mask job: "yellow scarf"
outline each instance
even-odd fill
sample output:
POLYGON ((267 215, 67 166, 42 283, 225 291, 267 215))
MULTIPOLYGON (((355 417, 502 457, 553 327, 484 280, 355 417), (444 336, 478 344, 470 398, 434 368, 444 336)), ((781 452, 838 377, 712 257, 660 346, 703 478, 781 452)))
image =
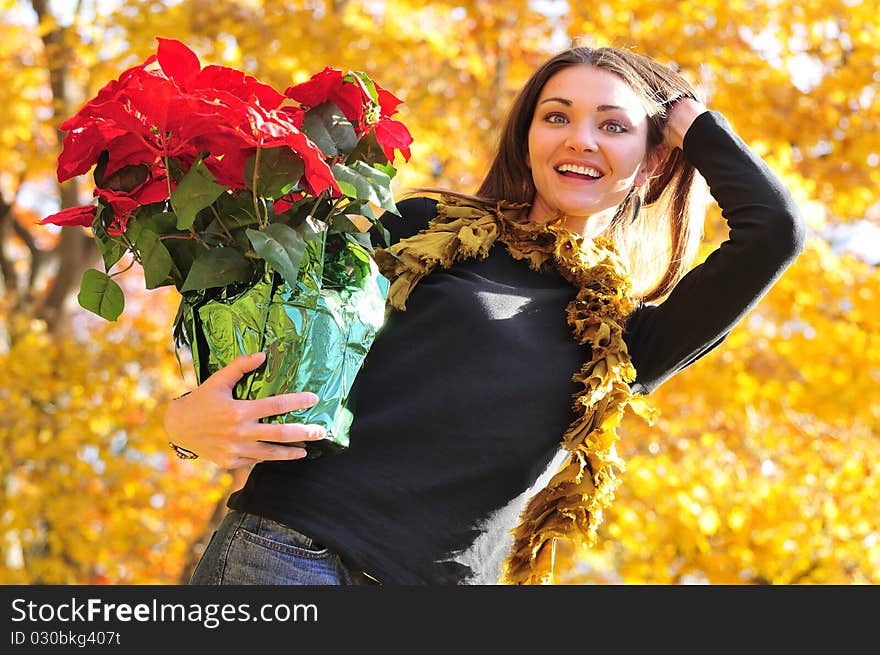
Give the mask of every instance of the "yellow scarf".
POLYGON ((615 452, 616 430, 632 394, 627 383, 636 378, 622 335, 624 323, 634 306, 629 294, 631 286, 623 264, 610 240, 601 238, 591 242, 561 226, 561 218, 540 225, 527 220, 527 205, 498 202, 491 205, 444 195, 437 206, 437 216, 419 233, 375 254, 381 272, 392 282, 387 296, 390 307, 402 311, 413 287, 437 266, 448 268, 455 262, 470 258, 485 258, 496 241, 504 243, 513 259, 526 260, 535 271, 552 264, 579 292, 566 308, 567 319, 577 343, 590 346, 592 356, 572 378, 584 388, 573 396, 574 419, 562 437, 562 445, 570 455, 545 487, 528 502, 513 533, 514 543, 501 570, 504 584, 552 584, 556 538, 567 538, 582 546, 592 546, 605 509, 610 505, 619 482, 617 470, 623 471, 623 462, 615 452))

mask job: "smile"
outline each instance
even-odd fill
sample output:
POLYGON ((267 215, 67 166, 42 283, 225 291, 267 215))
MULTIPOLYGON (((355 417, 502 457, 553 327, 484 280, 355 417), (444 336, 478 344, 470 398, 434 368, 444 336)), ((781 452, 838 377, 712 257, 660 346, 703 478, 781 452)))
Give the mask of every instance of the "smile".
POLYGON ((563 164, 555 168, 556 171, 565 176, 569 177, 573 177, 593 179, 598 179, 603 177, 603 173, 597 169, 589 166, 570 164, 563 164))

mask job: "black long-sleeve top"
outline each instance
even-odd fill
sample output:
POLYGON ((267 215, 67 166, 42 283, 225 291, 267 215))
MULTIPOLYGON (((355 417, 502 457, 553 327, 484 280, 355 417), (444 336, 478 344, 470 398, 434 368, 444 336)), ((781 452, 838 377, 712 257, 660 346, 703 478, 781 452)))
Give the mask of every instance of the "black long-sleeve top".
MULTIPOLYGON (((228 506, 282 522, 312 537, 385 584, 495 584, 512 541, 510 533, 530 496, 544 486, 566 456, 558 444, 573 417, 570 398, 579 390, 571 378, 590 354, 574 342, 563 311, 577 291, 554 271, 537 272, 511 257, 499 242, 485 260, 468 260, 429 274, 411 291, 405 311, 392 313, 378 335, 355 382, 349 403, 354 416, 348 450, 313 460, 261 463, 254 467, 243 489, 232 495, 228 506)), ((684 154, 703 176, 729 225, 729 239, 686 275, 661 304, 640 306, 628 320, 624 339, 638 375, 632 390, 645 394, 722 342, 731 329, 762 297, 803 248, 804 228, 792 197, 768 166, 736 135, 720 113, 707 112, 698 117, 684 137, 684 154)), ((394 241, 416 234, 435 214, 435 201, 419 197, 400 201, 401 218, 386 222, 394 241)))

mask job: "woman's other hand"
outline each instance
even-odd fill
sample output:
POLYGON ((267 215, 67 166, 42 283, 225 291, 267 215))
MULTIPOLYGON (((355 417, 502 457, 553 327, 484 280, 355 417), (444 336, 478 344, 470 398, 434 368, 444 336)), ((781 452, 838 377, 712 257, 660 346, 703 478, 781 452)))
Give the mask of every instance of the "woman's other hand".
POLYGON ((685 97, 675 101, 668 110, 668 119, 666 129, 666 144, 671 148, 683 148, 684 137, 694 120, 701 114, 707 111, 707 107, 702 103, 694 99, 685 97))
POLYGON ((232 397, 233 388, 242 376, 260 366, 265 358, 264 352, 238 357, 212 375, 190 393, 167 403, 163 419, 165 428, 172 442, 228 469, 249 466, 264 460, 290 460, 299 459, 307 455, 302 443, 324 438, 326 432, 322 426, 306 424, 275 424, 258 422, 260 418, 277 415, 310 407, 318 401, 317 395, 307 392, 282 394, 256 400, 237 400, 232 397))

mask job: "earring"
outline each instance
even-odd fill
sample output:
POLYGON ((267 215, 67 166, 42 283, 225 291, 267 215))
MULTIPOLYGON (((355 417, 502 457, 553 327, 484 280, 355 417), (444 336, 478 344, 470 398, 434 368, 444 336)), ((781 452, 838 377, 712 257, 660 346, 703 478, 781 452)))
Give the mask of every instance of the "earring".
POLYGON ((636 191, 633 198, 632 202, 633 206, 631 219, 630 224, 632 225, 637 219, 639 215, 642 203, 641 195, 636 191))

